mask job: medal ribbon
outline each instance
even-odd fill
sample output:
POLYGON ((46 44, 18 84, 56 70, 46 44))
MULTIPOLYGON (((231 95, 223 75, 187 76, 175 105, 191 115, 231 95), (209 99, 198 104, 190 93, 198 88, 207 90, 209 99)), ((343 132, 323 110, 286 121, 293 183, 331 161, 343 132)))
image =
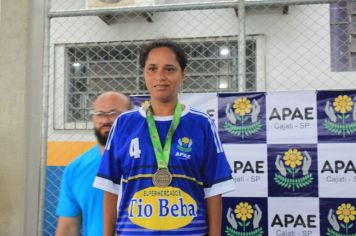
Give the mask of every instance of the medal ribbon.
POLYGON ((158 166, 158 169, 168 169, 168 165, 170 156, 171 144, 173 135, 175 131, 179 124, 183 108, 181 103, 177 103, 172 121, 166 137, 166 141, 163 149, 162 150, 162 145, 160 141, 156 125, 153 117, 153 113, 151 105, 147 108, 146 113, 146 120, 148 125, 150 136, 158 166))

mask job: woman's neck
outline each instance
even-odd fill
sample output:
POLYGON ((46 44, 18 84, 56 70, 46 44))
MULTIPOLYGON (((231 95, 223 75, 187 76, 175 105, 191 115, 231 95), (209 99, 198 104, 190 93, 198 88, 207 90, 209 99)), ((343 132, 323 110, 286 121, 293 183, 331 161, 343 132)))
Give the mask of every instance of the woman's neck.
POLYGON ((169 116, 174 115, 175 109, 178 101, 176 100, 177 101, 168 102, 164 103, 166 102, 151 101, 152 111, 153 109, 153 114, 156 116, 169 116))

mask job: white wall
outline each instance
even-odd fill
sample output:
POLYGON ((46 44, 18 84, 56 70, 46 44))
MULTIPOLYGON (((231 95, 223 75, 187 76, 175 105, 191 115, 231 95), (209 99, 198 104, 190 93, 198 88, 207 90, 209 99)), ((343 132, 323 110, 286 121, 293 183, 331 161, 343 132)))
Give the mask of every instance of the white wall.
POLYGON ((266 35, 266 82, 268 91, 280 90, 319 89, 345 89, 356 88, 356 72, 349 73, 331 72, 330 59, 330 37, 329 14, 329 5, 325 4, 323 5, 301 6, 290 6, 288 15, 276 14, 267 14, 269 15, 255 13, 248 16, 247 33, 250 34, 261 32, 266 35))

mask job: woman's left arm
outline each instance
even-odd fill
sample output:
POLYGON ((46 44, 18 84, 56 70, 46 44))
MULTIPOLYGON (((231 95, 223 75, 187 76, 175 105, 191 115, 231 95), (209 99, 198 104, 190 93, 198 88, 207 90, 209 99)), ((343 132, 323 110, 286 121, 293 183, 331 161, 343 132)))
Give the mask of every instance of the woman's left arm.
POLYGON ((219 195, 213 196, 206 199, 207 203, 208 222, 209 236, 221 236, 222 207, 222 198, 220 193, 219 195))

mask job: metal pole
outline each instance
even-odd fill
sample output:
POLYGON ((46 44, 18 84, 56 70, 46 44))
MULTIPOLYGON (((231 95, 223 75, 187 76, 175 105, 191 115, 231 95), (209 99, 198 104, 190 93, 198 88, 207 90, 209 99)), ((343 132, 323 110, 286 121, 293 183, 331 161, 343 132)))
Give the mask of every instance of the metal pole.
POLYGON ((45 192, 46 168, 47 154, 48 132, 48 125, 49 103, 49 70, 50 58, 49 54, 50 44, 50 19, 47 14, 48 14, 50 8, 47 2, 45 9, 45 15, 46 13, 45 21, 45 29, 44 46, 44 50, 43 81, 43 99, 42 104, 43 102, 42 119, 42 131, 41 136, 42 138, 41 143, 42 147, 41 152, 40 175, 40 187, 39 210, 38 221, 37 236, 43 236, 44 214, 45 192))
MULTIPOLYGON (((69 10, 59 11, 52 11, 48 14, 50 18, 61 17, 86 16, 109 15, 115 15, 129 13, 159 12, 172 11, 194 10, 215 9, 231 8, 235 8, 239 1, 235 0, 230 1, 208 2, 191 3, 177 4, 168 4, 148 6, 127 6, 112 8, 86 9, 69 10)), ((279 6, 302 5, 323 4, 340 2, 340 0, 250 0, 245 2, 245 7, 270 6, 279 6)), ((356 2, 356 0, 349 0, 353 2, 356 2)))
POLYGON ((107 15, 114 14, 114 15, 126 13, 133 13, 156 12, 178 11, 189 10, 195 10, 212 9, 212 8, 216 9, 231 8, 236 6, 237 1, 219 1, 218 3, 214 2, 208 2, 172 4, 165 4, 149 6, 140 5, 117 7, 113 8, 80 9, 76 10, 54 11, 49 13, 49 18, 56 17, 62 17, 83 16, 87 16, 94 15, 92 16, 103 15, 107 15))
POLYGON ((239 0, 238 13, 239 21, 238 52, 238 91, 243 93, 246 89, 246 41, 245 14, 245 1, 243 0, 239 0))
POLYGON ((31 0, 29 5, 30 11, 28 50, 27 59, 27 77, 28 81, 26 87, 26 102, 25 106, 26 112, 26 155, 26 176, 24 193, 26 197, 25 202, 25 216, 23 228, 24 228, 25 235, 37 235, 39 228, 38 219, 41 200, 40 199, 41 190, 40 189, 40 173, 39 159, 41 155, 41 142, 40 138, 41 132, 41 116, 42 102, 41 98, 43 70, 43 65, 44 33, 44 27, 46 14, 45 10, 46 0, 31 0))

